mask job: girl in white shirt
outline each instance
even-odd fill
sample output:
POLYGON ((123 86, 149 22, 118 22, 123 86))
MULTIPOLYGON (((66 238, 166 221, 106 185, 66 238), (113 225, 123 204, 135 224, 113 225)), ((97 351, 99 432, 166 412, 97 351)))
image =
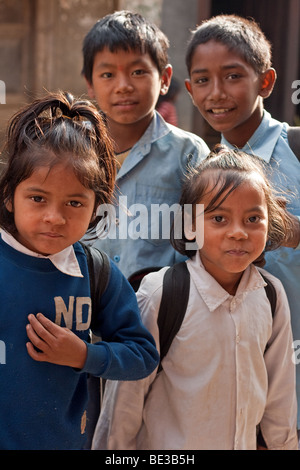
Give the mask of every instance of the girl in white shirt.
MULTIPOLYGON (((253 264, 267 247, 272 250, 281 244, 290 227, 290 221, 283 204, 275 195, 265 175, 260 159, 219 145, 188 179, 183 190, 181 201, 181 208, 193 205, 192 223, 184 225, 184 236, 171 240, 176 249, 190 258, 186 263, 191 277, 188 305, 182 325, 162 363, 162 370, 153 372, 148 378, 134 382, 107 382, 102 412, 95 432, 93 447, 97 449, 131 449, 172 450, 198 449, 207 450, 256 449, 258 424, 268 449, 297 449, 295 380, 289 307, 281 282, 253 264), (260 272, 270 279, 277 292, 276 310, 273 319, 269 300, 264 289, 265 283, 260 272), (190 249, 190 243, 197 241, 198 249, 190 249), (204 220, 204 234, 201 224, 204 220)), ((157 318, 161 299, 164 270, 146 276, 137 295, 143 321, 159 345, 157 318)), ((180 216, 186 221, 186 215, 182 210, 180 216)))

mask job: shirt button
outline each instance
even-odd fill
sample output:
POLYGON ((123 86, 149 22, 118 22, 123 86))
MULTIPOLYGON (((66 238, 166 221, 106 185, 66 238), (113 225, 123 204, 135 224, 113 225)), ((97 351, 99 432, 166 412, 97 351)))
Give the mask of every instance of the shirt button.
POLYGON ((238 335, 236 335, 236 343, 239 344, 240 340, 240 336, 238 335))
POLYGON ((114 258, 113 258, 116 263, 118 263, 120 260, 120 256, 119 255, 115 255, 114 258))

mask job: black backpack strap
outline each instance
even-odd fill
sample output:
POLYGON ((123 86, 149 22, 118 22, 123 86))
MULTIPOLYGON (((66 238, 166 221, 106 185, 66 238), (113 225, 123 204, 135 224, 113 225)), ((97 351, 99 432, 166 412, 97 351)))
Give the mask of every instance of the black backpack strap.
MULTIPOLYGON (((80 242, 86 254, 89 274, 92 305, 92 311, 91 328, 96 318, 96 309, 99 304, 101 297, 105 291, 109 281, 110 271, 110 262, 108 256, 103 252, 94 247, 85 245, 84 243, 80 242)), ((86 440, 85 449, 91 449, 92 441, 95 428, 100 414, 105 384, 105 380, 101 378, 88 375, 87 383, 89 398, 86 410, 86 440)))
POLYGON ((100 299, 107 287, 109 281, 110 269, 110 262, 107 254, 101 251, 94 247, 85 245, 86 244, 82 243, 81 244, 86 254, 87 258, 88 267, 90 280, 90 285, 92 305, 92 318, 91 325, 95 316, 95 307, 99 305, 100 299))
POLYGON ((272 318, 274 318, 276 307, 277 299, 277 295, 276 290, 274 286, 270 280, 260 272, 260 273, 267 285, 265 287, 266 294, 270 303, 271 307, 272 314, 272 318))
POLYGON ((190 285, 190 275, 185 261, 180 263, 176 264, 167 270, 164 275, 162 297, 157 321, 159 330, 160 344, 160 364, 158 368, 158 372, 162 369, 161 362, 167 353, 174 338, 179 330, 183 320, 185 313, 189 297, 190 285))
MULTIPOLYGON (((267 285, 265 287, 265 291, 271 306, 272 316, 272 318, 274 318, 276 307, 277 299, 277 295, 276 290, 272 282, 265 276, 260 272, 261 275, 267 285)), ((264 439, 259 424, 257 427, 257 444, 262 447, 267 448, 267 446, 264 439)), ((267 350, 268 349, 268 345, 267 344, 266 349, 267 350)))
POLYGON ((298 159, 300 162, 300 127, 294 126, 296 127, 289 127, 287 132, 289 145, 291 149, 298 159))

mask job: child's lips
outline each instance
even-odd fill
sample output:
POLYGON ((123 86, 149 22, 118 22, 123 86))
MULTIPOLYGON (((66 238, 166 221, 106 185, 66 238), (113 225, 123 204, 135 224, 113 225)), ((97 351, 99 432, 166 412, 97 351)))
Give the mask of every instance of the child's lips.
POLYGON ((129 108, 135 106, 137 103, 135 101, 127 100, 125 101, 121 101, 114 103, 115 108, 116 107, 123 108, 129 108))
POLYGON ((207 110, 207 111, 215 117, 222 116, 220 117, 226 116, 229 112, 233 111, 234 108, 232 108, 226 107, 228 108, 223 107, 221 108, 211 108, 207 110))
POLYGON ((243 256, 248 253, 247 251, 243 250, 235 249, 231 249, 233 250, 227 250, 226 253, 232 256, 240 257, 243 256))
POLYGON ((54 232, 43 232, 41 235, 45 237, 52 238, 61 238, 62 236, 61 234, 54 232))

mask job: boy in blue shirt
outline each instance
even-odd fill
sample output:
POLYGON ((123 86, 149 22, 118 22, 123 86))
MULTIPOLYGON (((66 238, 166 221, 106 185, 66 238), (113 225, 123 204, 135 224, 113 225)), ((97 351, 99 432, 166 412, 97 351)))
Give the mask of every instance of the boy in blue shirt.
POLYGON ((99 108, 105 115, 110 134, 115 144, 115 151, 119 166, 116 182, 116 204, 114 208, 115 223, 107 237, 96 241, 95 245, 105 251, 117 264, 127 278, 131 277, 138 271, 175 264, 179 259, 178 253, 171 246, 168 233, 159 221, 161 215, 163 224, 169 223, 173 205, 179 202, 183 179, 190 166, 194 166, 208 154, 209 150, 203 140, 196 136, 166 123, 155 109, 159 95, 167 93, 172 75, 172 68, 168 63, 168 39, 158 28, 139 15, 126 11, 119 11, 105 17, 97 22, 84 39, 83 50, 84 61, 83 74, 86 80, 89 96, 97 101, 99 108))
MULTIPOLYGON (((186 54, 186 62, 190 79, 186 81, 186 87, 192 98, 194 103, 204 118, 214 129, 222 134, 221 142, 232 148, 239 148, 246 152, 261 157, 270 168, 270 178, 278 189, 287 194, 290 200, 287 208, 294 221, 294 232, 287 235, 285 246, 272 252, 266 251, 265 256, 266 263, 264 268, 281 280, 285 288, 290 306, 294 340, 300 339, 299 293, 300 265, 300 251, 299 247, 300 227, 299 221, 300 211, 299 186, 300 180, 299 161, 291 149, 288 140, 288 124, 276 121, 264 108, 263 100, 269 97, 272 92, 276 79, 276 72, 271 66, 271 46, 256 22, 232 15, 220 15, 204 22, 193 32, 186 54)), ((297 396, 300 401, 300 370, 297 366, 297 396)), ((300 428, 300 415, 298 410, 298 428, 300 428)))

